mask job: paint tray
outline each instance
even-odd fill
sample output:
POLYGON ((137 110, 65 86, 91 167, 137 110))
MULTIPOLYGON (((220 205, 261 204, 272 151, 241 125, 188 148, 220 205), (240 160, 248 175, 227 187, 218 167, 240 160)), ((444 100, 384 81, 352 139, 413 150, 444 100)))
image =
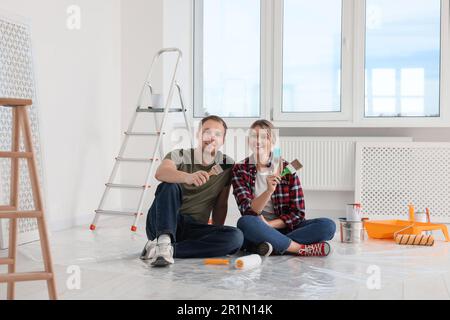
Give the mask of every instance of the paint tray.
POLYGON ((425 223, 415 222, 403 220, 382 220, 376 221, 365 221, 365 227, 367 231, 369 237, 376 239, 394 239, 394 234, 398 232, 401 234, 412 234, 416 235, 420 234, 425 231, 440 230, 442 231, 444 235, 447 242, 449 242, 450 240, 447 228, 447 226, 442 224, 425 223))

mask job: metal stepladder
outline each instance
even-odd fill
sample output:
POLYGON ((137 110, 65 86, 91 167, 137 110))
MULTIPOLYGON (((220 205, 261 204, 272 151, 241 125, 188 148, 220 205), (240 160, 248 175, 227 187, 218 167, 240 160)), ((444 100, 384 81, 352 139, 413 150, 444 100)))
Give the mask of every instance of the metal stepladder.
POLYGON ((137 107, 127 130, 118 156, 115 160, 115 163, 98 208, 95 212, 95 217, 90 227, 92 231, 96 230, 99 219, 101 215, 116 216, 129 216, 134 217, 134 222, 130 230, 136 233, 139 218, 144 215, 143 208, 146 196, 151 186, 149 185, 156 168, 157 162, 164 157, 162 146, 162 140, 167 133, 166 129, 168 117, 170 113, 183 113, 186 126, 190 136, 190 140, 192 145, 192 135, 182 90, 176 79, 180 63, 183 55, 180 49, 174 48, 167 48, 159 51, 155 56, 139 97, 137 107), (160 99, 162 95, 158 95, 153 92, 153 88, 151 84, 151 79, 156 65, 162 56, 171 53, 176 54, 176 61, 167 97, 163 107, 160 99), (138 206, 136 212, 117 211, 105 210, 104 207, 106 200, 111 189, 124 189, 141 191, 138 206), (150 167, 146 175, 145 185, 134 185, 118 184, 114 183, 119 169, 120 164, 125 162, 134 163, 150 163, 150 167), (151 158, 124 158, 129 139, 138 136, 153 136, 157 137, 156 145, 151 158), (153 113, 156 127, 160 128, 154 132, 133 132, 138 115, 145 113, 153 113), (178 92, 181 108, 171 108, 173 97, 175 90, 178 92), (150 96, 153 100, 150 106, 143 106, 143 100, 148 89, 150 96), (158 127, 157 114, 163 114, 160 126, 158 127), (159 152, 160 159, 157 157, 159 152))

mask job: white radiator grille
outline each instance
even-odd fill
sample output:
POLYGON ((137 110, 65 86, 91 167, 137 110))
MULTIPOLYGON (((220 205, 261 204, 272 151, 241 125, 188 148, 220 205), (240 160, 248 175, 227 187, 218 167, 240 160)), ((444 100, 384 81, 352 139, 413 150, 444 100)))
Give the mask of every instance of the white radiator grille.
POLYGON ((280 145, 284 158, 290 160, 299 159, 304 166, 299 175, 305 190, 329 191, 353 191, 355 187, 355 157, 356 143, 359 141, 411 141, 411 138, 377 138, 355 137, 307 137, 303 138, 293 137, 280 137, 280 145))
POLYGON ((360 143, 357 148, 356 200, 362 204, 364 214, 377 219, 404 219, 408 217, 408 204, 413 204, 418 211, 424 211, 428 207, 431 211, 431 217, 434 222, 450 223, 450 144, 446 143, 360 143))

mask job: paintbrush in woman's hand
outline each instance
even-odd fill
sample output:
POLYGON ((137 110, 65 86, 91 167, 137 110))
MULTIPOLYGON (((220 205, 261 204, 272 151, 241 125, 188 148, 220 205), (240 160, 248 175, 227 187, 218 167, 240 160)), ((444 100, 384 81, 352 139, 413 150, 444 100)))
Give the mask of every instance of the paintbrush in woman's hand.
POLYGON ((292 163, 287 166, 286 166, 281 175, 281 177, 287 176, 287 175, 296 173, 298 171, 303 168, 303 166, 300 162, 299 160, 294 160, 292 163))

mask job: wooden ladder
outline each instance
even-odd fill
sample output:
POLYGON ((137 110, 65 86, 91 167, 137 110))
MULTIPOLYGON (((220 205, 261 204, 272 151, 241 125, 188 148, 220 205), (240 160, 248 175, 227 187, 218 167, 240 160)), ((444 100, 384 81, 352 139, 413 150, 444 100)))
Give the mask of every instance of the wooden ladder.
POLYGON ((44 211, 34 150, 32 140, 32 135, 29 117, 27 111, 27 107, 33 105, 31 100, 0 98, 0 107, 8 107, 12 108, 12 150, 9 152, 0 152, 0 158, 4 158, 11 159, 11 183, 10 202, 9 206, 0 206, 0 219, 10 219, 9 242, 9 253, 8 258, 0 259, 0 265, 8 265, 8 274, 0 274, 0 283, 7 283, 7 299, 12 301, 15 297, 15 283, 20 282, 46 280, 47 282, 49 297, 52 300, 56 300, 57 296, 54 273, 46 224, 44 216, 44 211), (18 219, 28 219, 30 218, 36 218, 38 224, 43 260, 45 271, 41 272, 21 273, 16 272, 17 247, 18 225, 18 219), (33 193, 34 205, 34 211, 19 211, 19 159, 27 159, 30 181, 33 193), (25 152, 20 152, 20 134, 22 130, 25 152))

